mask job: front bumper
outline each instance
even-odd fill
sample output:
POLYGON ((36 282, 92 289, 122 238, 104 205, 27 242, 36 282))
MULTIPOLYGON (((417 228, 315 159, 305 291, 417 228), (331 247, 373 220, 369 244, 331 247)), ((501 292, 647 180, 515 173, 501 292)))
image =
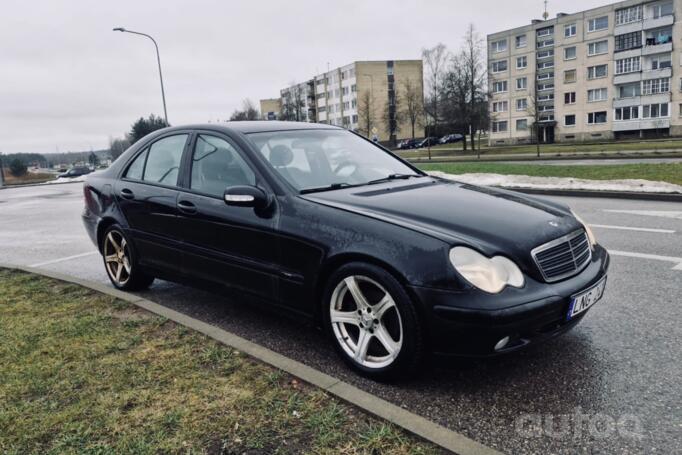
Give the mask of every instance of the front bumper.
POLYGON ((472 356, 491 356, 510 352, 553 337, 570 330, 585 316, 586 312, 570 320, 567 319, 571 296, 592 286, 606 275, 609 264, 609 256, 604 248, 597 246, 589 265, 579 274, 560 282, 552 283, 537 282, 527 277, 527 282, 522 289, 508 288, 499 294, 490 294, 474 289, 462 292, 457 292, 414 286, 409 287, 426 310, 427 330, 433 351, 437 354, 472 356), (505 337, 511 338, 505 347, 496 350, 495 345, 505 337))

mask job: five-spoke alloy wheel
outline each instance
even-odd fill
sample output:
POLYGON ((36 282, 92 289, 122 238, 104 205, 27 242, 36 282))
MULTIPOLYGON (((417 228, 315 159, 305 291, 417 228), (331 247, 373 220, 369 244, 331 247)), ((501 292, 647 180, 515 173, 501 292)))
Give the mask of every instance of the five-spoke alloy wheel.
POLYGON ((326 325, 334 341, 335 346, 345 360, 358 371, 375 378, 388 378, 404 372, 419 361, 421 356, 421 335, 413 305, 402 287, 393 276, 382 269, 371 264, 353 263, 345 266, 331 276, 325 299, 326 307, 325 315, 326 325))
POLYGON ((138 290, 146 288, 153 282, 154 278, 140 271, 136 265, 133 249, 120 228, 116 225, 112 225, 106 231, 103 236, 101 250, 103 257, 106 271, 113 285, 118 288, 124 290, 138 290))

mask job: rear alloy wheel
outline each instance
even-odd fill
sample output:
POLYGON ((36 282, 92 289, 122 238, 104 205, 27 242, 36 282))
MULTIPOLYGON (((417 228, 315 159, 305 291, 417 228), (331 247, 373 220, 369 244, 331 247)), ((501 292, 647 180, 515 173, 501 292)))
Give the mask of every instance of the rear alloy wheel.
POLYGON ((132 249, 122 231, 116 226, 112 226, 105 233, 102 246, 102 253, 106 270, 109 278, 115 287, 124 290, 138 290, 146 288, 150 286, 154 279, 153 277, 149 276, 138 270, 135 264, 132 249))
POLYGON ((328 305, 325 318, 337 349, 347 363, 364 374, 377 379, 397 377, 404 374, 418 362, 421 356, 421 339, 414 309, 410 300, 398 282, 389 274, 380 268, 367 264, 350 264, 333 275, 327 296, 328 305))

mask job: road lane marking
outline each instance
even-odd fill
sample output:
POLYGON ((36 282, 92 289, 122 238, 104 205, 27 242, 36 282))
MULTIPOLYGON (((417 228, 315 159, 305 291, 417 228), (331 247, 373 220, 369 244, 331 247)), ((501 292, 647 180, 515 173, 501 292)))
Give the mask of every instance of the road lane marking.
POLYGON ((636 227, 620 226, 610 225, 590 224, 591 227, 601 228, 606 229, 625 230, 646 232, 661 233, 666 233, 671 234, 677 231, 666 229, 644 228, 636 227))
POLYGON ((73 259, 84 257, 95 254, 98 254, 98 251, 93 251, 89 252, 56 259, 30 265, 29 267, 40 267, 66 261, 73 259))
POLYGON ((618 256, 631 257, 635 258, 656 260, 676 263, 676 265, 671 269, 676 270, 682 270, 682 258, 641 253, 620 251, 614 250, 608 250, 609 254, 613 256, 618 256))
POLYGON ((670 218, 677 219, 682 219, 682 211, 661 211, 639 210, 621 210, 605 209, 602 211, 613 213, 619 213, 637 215, 650 216, 670 218))

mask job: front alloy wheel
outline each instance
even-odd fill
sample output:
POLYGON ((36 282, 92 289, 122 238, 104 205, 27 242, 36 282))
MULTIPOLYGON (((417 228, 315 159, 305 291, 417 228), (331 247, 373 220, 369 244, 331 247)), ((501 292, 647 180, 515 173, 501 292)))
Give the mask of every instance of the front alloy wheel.
POLYGON ((421 332, 413 304, 403 288, 391 274, 376 266, 362 263, 352 263, 343 267, 332 275, 325 294, 326 310, 324 315, 326 325, 337 350, 349 365, 367 376, 377 379, 396 378, 415 371, 415 367, 421 358, 422 342, 421 332))

